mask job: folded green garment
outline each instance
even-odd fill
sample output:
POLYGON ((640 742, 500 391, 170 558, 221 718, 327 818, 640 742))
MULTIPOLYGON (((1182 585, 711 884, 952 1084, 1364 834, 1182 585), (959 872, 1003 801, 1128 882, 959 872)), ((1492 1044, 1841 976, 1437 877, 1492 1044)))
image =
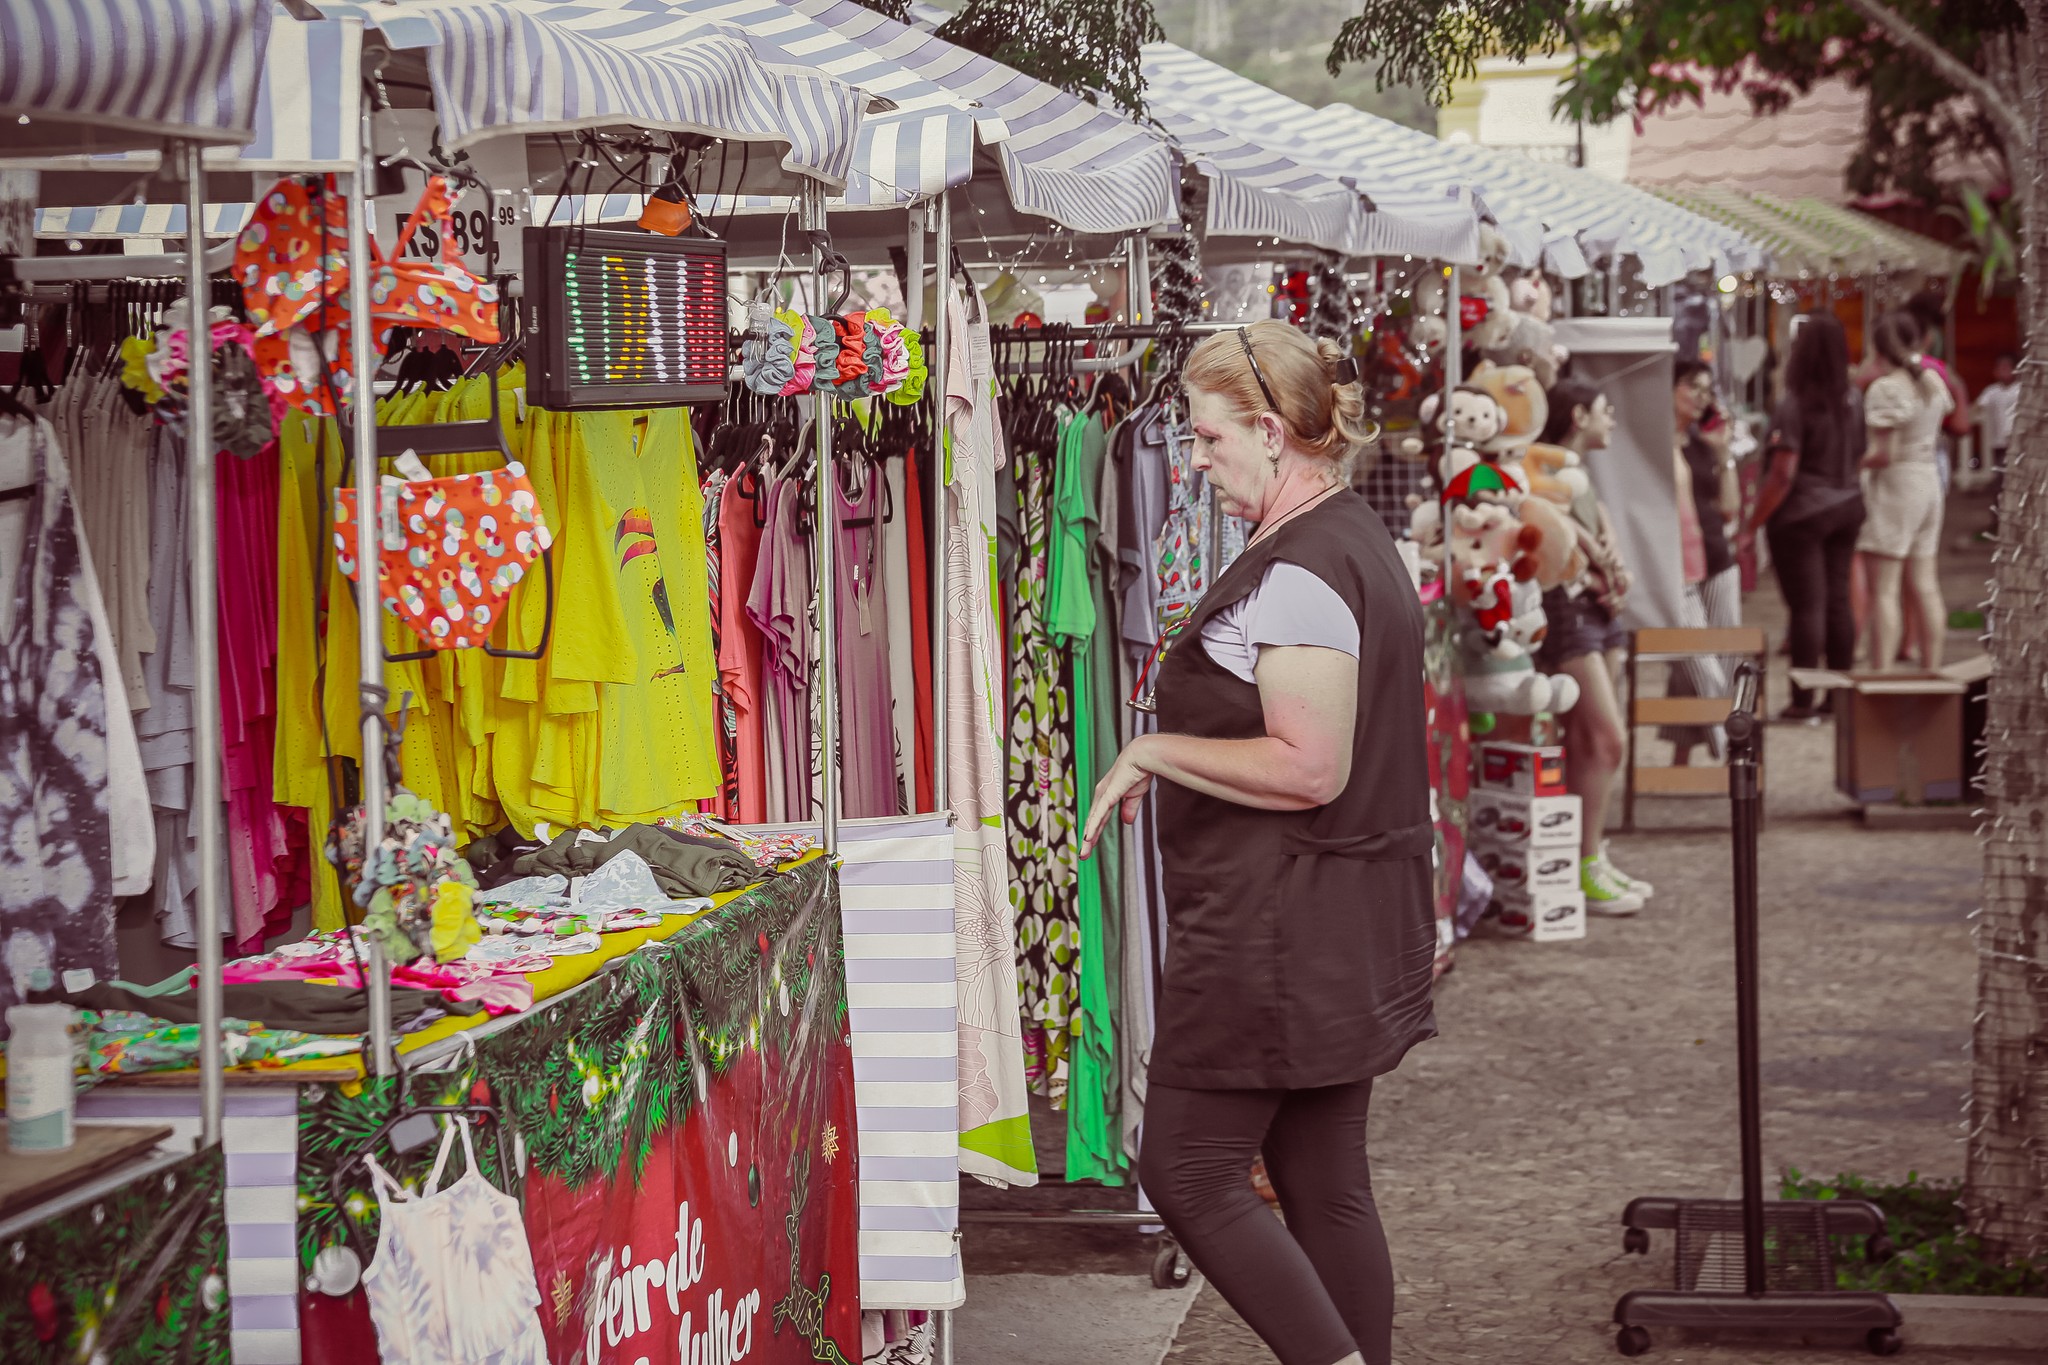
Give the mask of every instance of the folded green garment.
MULTIPOLYGON (((301 981, 283 980, 223 985, 223 1013, 230 1017, 257 1022, 269 1028, 324 1035, 367 1033, 370 1028, 366 996, 361 990, 301 981)), ((197 1023, 200 1012, 197 991, 187 990, 158 994, 111 983, 100 983, 80 992, 63 994, 61 1000, 76 1007, 101 1011, 133 1011, 176 1024, 197 1023)), ((460 1015, 481 1010, 480 1002, 448 1002, 437 992, 394 985, 391 990, 392 1021, 399 1030, 430 1006, 460 1015)))

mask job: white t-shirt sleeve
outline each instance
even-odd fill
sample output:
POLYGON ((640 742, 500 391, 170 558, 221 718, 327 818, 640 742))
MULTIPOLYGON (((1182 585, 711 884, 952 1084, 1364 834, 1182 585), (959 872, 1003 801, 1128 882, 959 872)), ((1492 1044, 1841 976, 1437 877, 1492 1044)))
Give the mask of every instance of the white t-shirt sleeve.
POLYGON ((1361 648, 1361 629, 1357 618, 1341 596, 1322 578, 1298 564, 1277 560, 1268 566, 1259 584, 1245 598, 1218 613, 1202 629, 1203 646, 1211 659, 1244 682, 1255 682, 1258 653, 1264 647, 1312 646, 1333 649, 1357 659, 1361 648))

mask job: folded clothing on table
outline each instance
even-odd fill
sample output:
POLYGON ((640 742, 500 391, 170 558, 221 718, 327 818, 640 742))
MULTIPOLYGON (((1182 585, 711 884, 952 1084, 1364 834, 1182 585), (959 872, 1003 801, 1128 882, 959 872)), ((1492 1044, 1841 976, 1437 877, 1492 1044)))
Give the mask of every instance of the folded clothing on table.
POLYGON ((742 889, 761 879, 761 872, 753 860, 737 846, 718 847, 700 838, 686 838, 674 831, 651 825, 633 825, 609 835, 592 831, 568 831, 554 838, 545 848, 514 858, 511 869, 515 877, 540 877, 554 874, 569 877, 589 877, 622 853, 632 852, 647 864, 661 893, 670 901, 742 889))
MULTIPOLYGON (((223 986, 223 1014, 273 1029, 320 1035, 359 1035, 369 1030, 367 998, 361 989, 296 980, 242 982, 223 986)), ((190 987, 156 995, 114 981, 62 996, 64 1002, 85 1010, 134 1012, 175 1024, 197 1024, 200 998, 190 987)), ((391 995, 392 1020, 400 1028, 430 1006, 467 1014, 482 1008, 481 1004, 444 1001, 439 991, 394 985, 391 995)))

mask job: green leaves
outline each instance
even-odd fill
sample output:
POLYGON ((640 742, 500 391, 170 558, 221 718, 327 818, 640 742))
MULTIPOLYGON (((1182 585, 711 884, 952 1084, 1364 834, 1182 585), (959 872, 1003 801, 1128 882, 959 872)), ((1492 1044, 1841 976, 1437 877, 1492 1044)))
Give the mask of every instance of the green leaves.
POLYGON ((1093 103, 1105 94, 1119 110, 1137 119, 1146 116, 1139 53, 1144 44, 1164 37, 1150 0, 969 0, 963 9, 936 29, 940 38, 975 51, 1093 103))
MULTIPOLYGON (((1922 56, 1902 46, 1841 0, 1786 6, 1771 0, 1636 0, 1613 3, 1568 0, 1362 0, 1358 13, 1340 28, 1327 60, 1332 73, 1350 62, 1374 63, 1381 86, 1406 81, 1424 85, 1439 104, 1449 101, 1455 81, 1475 75, 1481 57, 1522 58, 1568 50, 1579 54, 1575 71, 1560 90, 1556 112, 1597 124, 1699 100, 1708 92, 1741 93, 1759 114, 1775 113, 1823 82, 1839 80, 1868 94, 1870 103, 1863 145, 1849 167, 1849 187, 1860 193, 1898 191, 1935 201, 1959 161, 2002 175, 2002 149, 1993 121, 1922 56)), ((1998 44, 2025 28, 2018 0, 1893 0, 1890 7, 1966 65, 1983 72, 1998 44)))
POLYGON ((1349 62, 1374 63, 1378 86, 1412 84, 1424 88, 1438 105, 1450 102, 1454 81, 1475 75, 1480 56, 1499 56, 1520 59, 1570 46, 1576 25, 1575 4, 1545 0, 1365 0, 1359 14, 1343 23, 1327 58, 1327 69, 1335 76, 1349 62))
POLYGON ((1965 259, 1958 263, 1951 285, 1952 292, 1971 272, 1976 274, 1980 304, 2000 289, 2017 283, 2020 275, 2019 221, 2015 202, 2009 198, 1994 206, 1976 187, 1964 186, 1957 191, 1958 204, 1942 206, 1939 214, 1961 224, 1964 235, 1955 245, 1966 253, 1965 259))
POLYGON ((1844 1173, 1827 1182, 1806 1176, 1794 1167, 1781 1180, 1780 1196, 1787 1199, 1864 1199, 1876 1204, 1886 1214, 1886 1233, 1897 1250, 1889 1260, 1874 1264, 1866 1260, 1858 1238, 1834 1238, 1838 1288, 1887 1292, 2009 1296, 2048 1296, 2048 1265, 2027 1262, 2003 1263, 1990 1256, 1979 1239, 1965 1232, 1959 1185, 1949 1182, 1921 1182, 1917 1172, 1910 1172, 1902 1184, 1884 1185, 1864 1177, 1844 1173))

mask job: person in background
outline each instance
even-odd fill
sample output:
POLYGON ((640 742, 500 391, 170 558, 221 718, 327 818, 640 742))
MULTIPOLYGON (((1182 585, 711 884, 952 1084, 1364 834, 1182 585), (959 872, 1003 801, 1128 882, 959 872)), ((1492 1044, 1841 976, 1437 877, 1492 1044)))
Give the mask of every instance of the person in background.
MULTIPOLYGON (((1851 609, 1850 583, 1858 535, 1866 514, 1858 475, 1864 441, 1862 425, 1851 398, 1846 335, 1838 319, 1824 312, 1805 316, 1792 344, 1785 375, 1785 392, 1774 415, 1765 445, 1768 462, 1755 507, 1738 540, 1746 546, 1761 527, 1765 530, 1778 583, 1788 611, 1791 660, 1794 669, 1816 668, 1824 661, 1831 670, 1846 671, 1853 667, 1857 633, 1851 609)), ((1795 686, 1784 720, 1816 723, 1822 711, 1810 690, 1795 686)))
MULTIPOLYGON (((1630 583, 1607 510, 1589 483, 1570 511, 1590 567, 1582 581, 1547 590, 1543 599, 1547 630, 1537 660, 1545 672, 1571 675, 1579 684, 1579 702, 1561 717, 1565 738, 1567 789, 1582 798, 1583 820, 1580 878, 1590 913, 1625 916, 1639 912, 1654 891, 1651 885, 1626 875, 1614 866, 1606 849, 1605 820, 1616 774, 1625 760, 1625 730, 1615 677, 1628 636, 1617 620, 1630 583)), ((1582 458, 1606 445, 1614 426, 1614 411, 1606 395, 1580 379, 1564 378, 1549 390, 1549 416, 1540 442, 1573 450, 1582 458)))
POLYGON ((2008 445, 2015 422, 2019 397, 2019 387, 2016 381, 2016 357, 2010 353, 2000 353, 1994 361, 1993 380, 1978 396, 1975 415, 1979 430, 1980 457, 1992 472, 1992 536, 1996 537, 1998 500, 2002 492, 2008 445))
POLYGON ((1938 553, 1945 498, 1935 455, 1942 425, 1953 409, 1952 389, 1916 349, 1924 333, 1912 313, 1902 310, 1882 317, 1874 333, 1874 344, 1887 369, 1869 385, 1863 406, 1868 438, 1863 461, 1867 514, 1856 547, 1869 558, 1874 636, 1873 668, 1881 672, 1893 668, 1899 658, 1903 628, 1903 594, 1909 593, 1919 609, 1922 665, 1930 671, 1940 667, 1947 617, 1938 579, 1938 553))
MULTIPOLYGON (((1731 432, 1725 415, 1717 408, 1711 368, 1698 359, 1681 359, 1674 366, 1674 472, 1686 590, 1681 602, 1682 624, 1688 628, 1733 627, 1741 625, 1740 573, 1727 533, 1727 521, 1740 511, 1740 489, 1729 448, 1731 432)), ((1675 667, 1668 695, 1717 697, 1729 694, 1726 664, 1717 656, 1704 656, 1675 667)), ((1718 753, 1720 743, 1718 727, 1669 726, 1662 731, 1674 746, 1674 764, 1688 765, 1692 749, 1703 741, 1718 753)))

